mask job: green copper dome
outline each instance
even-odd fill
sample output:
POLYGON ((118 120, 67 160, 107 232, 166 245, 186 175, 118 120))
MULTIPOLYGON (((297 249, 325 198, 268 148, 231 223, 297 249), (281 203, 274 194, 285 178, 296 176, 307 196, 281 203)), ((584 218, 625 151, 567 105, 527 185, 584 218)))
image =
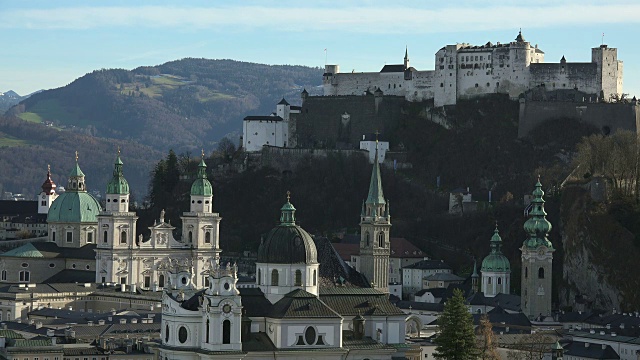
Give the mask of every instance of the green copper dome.
POLYGON ((213 196, 212 186, 207 178, 206 171, 206 164, 203 157, 199 165, 198 170, 197 177, 192 185, 191 190, 191 195, 202 196, 213 196))
POLYGON ((490 242, 491 250, 490 254, 483 259, 481 270, 483 272, 510 272, 510 263, 508 259, 501 253, 502 240, 499 234, 497 224, 495 230, 490 242))
POLYGON ((49 210, 47 218, 47 223, 53 223, 57 222, 66 223, 88 223, 97 222, 97 216, 102 209, 98 201, 91 194, 84 192, 65 192, 58 196, 53 202, 49 210))
POLYGON ((533 192, 533 199, 531 203, 532 207, 529 214, 530 218, 524 223, 524 229, 528 235, 528 239, 524 241, 524 246, 533 249, 543 246, 553 250, 552 244, 547 237, 552 228, 551 223, 546 218, 547 214, 544 209, 544 193, 539 178, 533 192))
POLYGON ((69 175, 69 177, 84 177, 85 175, 80 168, 78 163, 76 159, 76 161, 75 165, 72 169, 69 175))
POLYGON ((127 181, 123 175, 123 164, 118 153, 114 166, 113 176, 111 180, 107 183, 107 194, 117 194, 124 195, 129 194, 129 186, 127 181))

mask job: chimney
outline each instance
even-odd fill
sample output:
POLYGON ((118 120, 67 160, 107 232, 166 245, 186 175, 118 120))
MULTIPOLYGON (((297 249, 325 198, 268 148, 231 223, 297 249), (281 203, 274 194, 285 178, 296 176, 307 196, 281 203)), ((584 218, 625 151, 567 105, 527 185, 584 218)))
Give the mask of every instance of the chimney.
POLYGON ((99 321, 98 319, 98 325, 105 325, 105 321, 104 319, 100 319, 99 321))
POLYGON ((603 350, 606 349, 607 344, 606 346, 606 344, 602 344, 602 348, 603 350))
POLYGON ((42 328, 42 324, 43 326, 42 322, 36 322, 35 324, 35 328, 38 329, 42 328))
POLYGON ((53 329, 47 329, 47 336, 49 337, 53 337, 55 334, 55 330, 53 329))
POLYGON ((89 320, 87 324, 89 325, 87 326, 93 326, 94 324, 94 322, 90 320, 89 320))
POLYGON ((510 328, 508 326, 505 328, 505 332, 508 333, 510 328))
POLYGON ((588 348, 590 344, 587 342, 585 342, 585 347, 588 348))

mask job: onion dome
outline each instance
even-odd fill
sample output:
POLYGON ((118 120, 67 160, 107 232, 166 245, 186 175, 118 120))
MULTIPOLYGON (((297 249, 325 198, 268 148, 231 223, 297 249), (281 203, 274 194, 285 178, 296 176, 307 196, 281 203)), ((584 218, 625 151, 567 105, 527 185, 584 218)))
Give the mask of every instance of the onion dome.
POLYGON ((490 242, 491 250, 490 254, 483 259, 481 270, 483 272, 510 272, 510 263, 508 259, 502 253, 501 248, 502 244, 502 240, 499 234, 497 223, 495 230, 490 242))
POLYGON ((54 194, 57 186, 53 181, 51 178, 50 165, 48 165, 47 176, 47 178, 44 182, 41 187, 43 192, 47 194, 54 194))
POLYGON ((66 191, 55 199, 52 203, 47 216, 47 222, 52 223, 93 223, 97 222, 97 216, 102 209, 100 203, 93 196, 86 192, 86 188, 84 185, 84 174, 81 170, 78 164, 78 156, 76 151, 76 162, 74 167, 69 175, 69 185, 66 191))
POLYGON ((535 186, 536 187, 532 194, 533 196, 531 203, 532 208, 529 214, 530 218, 524 223, 524 229, 528 236, 524 243, 526 247, 533 249, 543 246, 553 250, 552 244, 547 237, 552 228, 551 223, 546 218, 547 214, 544 209, 544 193, 539 178, 535 186))
POLYGON ((201 162, 198 167, 197 177, 192 185, 191 190, 191 196, 213 196, 212 186, 207 178, 206 169, 206 164, 204 160, 204 152, 203 150, 201 162))
POLYGON ((295 264, 304 263, 307 264, 313 264, 317 263, 317 250, 311 235, 299 226, 295 224, 295 207, 290 203, 289 194, 287 192, 287 201, 281 209, 280 224, 271 230, 261 242, 258 251, 257 263, 295 264))
POLYGON ((118 150, 118 154, 115 161, 114 166, 113 176, 111 180, 107 184, 107 194, 116 194, 125 195, 129 194, 129 186, 127 181, 123 175, 123 164, 120 158, 120 150, 118 150))

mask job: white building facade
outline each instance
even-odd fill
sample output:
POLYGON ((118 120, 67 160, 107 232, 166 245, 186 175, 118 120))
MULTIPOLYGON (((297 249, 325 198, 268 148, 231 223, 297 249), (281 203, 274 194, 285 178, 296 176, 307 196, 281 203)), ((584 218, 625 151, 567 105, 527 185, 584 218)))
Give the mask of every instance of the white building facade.
POLYGON ((473 46, 466 44, 446 45, 435 53, 435 70, 419 71, 409 66, 409 54, 405 53, 404 64, 394 65, 386 65, 380 72, 362 73, 341 73, 338 65, 326 65, 323 77, 324 95, 360 95, 380 89, 387 95, 403 96, 410 101, 418 101, 434 99, 434 106, 453 105, 458 100, 488 94, 507 94, 512 98, 516 98, 522 93, 542 84, 548 89, 576 89, 591 94, 598 94, 602 92, 605 99, 622 94, 623 62, 617 59, 617 49, 602 45, 592 49, 591 62, 585 63, 569 63, 564 58, 558 63, 544 63, 544 52, 524 39, 520 32, 515 40, 505 44, 489 42, 480 46, 473 46))

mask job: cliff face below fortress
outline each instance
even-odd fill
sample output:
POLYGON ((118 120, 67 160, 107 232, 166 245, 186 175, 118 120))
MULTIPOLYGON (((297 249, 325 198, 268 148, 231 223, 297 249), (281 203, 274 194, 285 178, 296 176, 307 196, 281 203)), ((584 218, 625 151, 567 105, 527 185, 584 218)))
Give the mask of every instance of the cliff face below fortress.
POLYGON ((562 244, 564 252, 562 267, 562 279, 558 284, 560 306, 576 306, 576 298, 585 298, 587 307, 609 310, 634 311, 640 308, 640 281, 637 275, 640 270, 640 263, 637 262, 640 252, 634 242, 634 234, 624 227, 611 212, 615 204, 606 205, 593 202, 587 190, 577 186, 565 188, 562 195, 561 216, 561 224, 562 244))

